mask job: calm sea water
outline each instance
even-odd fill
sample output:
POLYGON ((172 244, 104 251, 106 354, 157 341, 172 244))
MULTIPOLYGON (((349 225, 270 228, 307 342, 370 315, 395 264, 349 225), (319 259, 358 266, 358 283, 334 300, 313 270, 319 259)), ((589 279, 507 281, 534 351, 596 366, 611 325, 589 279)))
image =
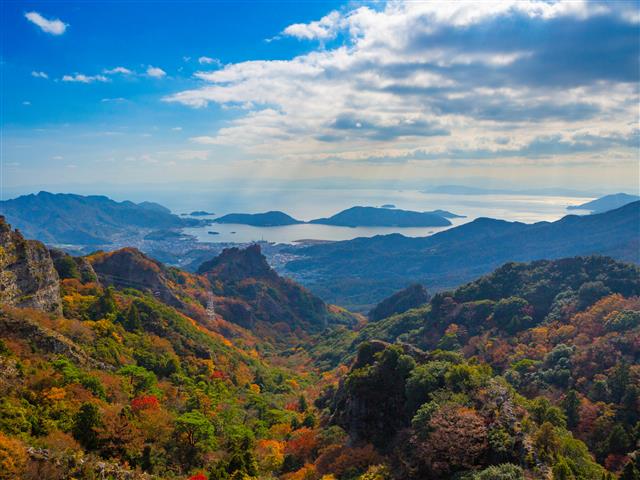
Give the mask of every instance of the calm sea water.
MULTIPOLYGON (((369 206, 394 205, 398 208, 421 211, 443 209, 467 217, 451 220, 454 226, 467 222, 479 217, 486 217, 530 223, 541 221, 554 221, 568 214, 566 207, 592 200, 587 198, 547 196, 509 195, 457 195, 431 194, 413 190, 337 190, 317 189, 295 190, 262 190, 242 191, 228 190, 182 192, 178 195, 169 192, 147 195, 147 199, 157 201, 179 214, 199 210, 214 212, 214 217, 230 213, 255 213, 273 210, 281 210, 301 220, 330 216, 342 210, 356 205, 369 206)), ((228 224, 214 224, 208 227, 185 229, 185 233, 194 235, 202 242, 247 242, 261 240, 282 243, 289 243, 304 239, 329 240, 343 240, 398 232, 407 236, 426 236, 451 227, 409 228, 374 228, 364 227, 354 228, 307 224, 278 227, 256 227, 228 224), (216 231, 218 235, 210 235, 209 231, 216 231)), ((588 213, 574 211, 570 213, 588 213)))

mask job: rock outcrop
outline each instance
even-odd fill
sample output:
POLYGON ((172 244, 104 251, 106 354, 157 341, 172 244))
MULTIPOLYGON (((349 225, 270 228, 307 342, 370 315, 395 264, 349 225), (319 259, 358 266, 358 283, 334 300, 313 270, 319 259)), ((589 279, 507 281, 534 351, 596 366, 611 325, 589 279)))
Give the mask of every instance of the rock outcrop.
POLYGON ((35 308, 48 312, 61 313, 61 300, 59 286, 59 278, 48 250, 40 241, 26 240, 18 230, 13 231, 10 225, 0 215, 0 306, 7 305, 25 308, 35 308))

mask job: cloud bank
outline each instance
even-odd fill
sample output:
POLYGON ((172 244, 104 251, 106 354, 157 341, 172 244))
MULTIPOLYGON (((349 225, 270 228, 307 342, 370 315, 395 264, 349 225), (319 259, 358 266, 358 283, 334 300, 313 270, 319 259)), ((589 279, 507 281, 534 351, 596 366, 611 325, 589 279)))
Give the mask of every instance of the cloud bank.
POLYGON ((311 52, 286 60, 247 61, 228 65, 216 71, 195 73, 202 86, 170 95, 164 100, 202 109, 211 103, 238 110, 239 115, 219 130, 192 138, 193 143, 239 147, 252 156, 304 159, 317 161, 476 162, 509 159, 532 161, 560 157, 565 162, 602 162, 605 155, 613 161, 631 161, 638 153, 637 116, 640 48, 637 39, 640 17, 637 3, 523 0, 496 2, 390 2, 379 10, 367 6, 331 13, 316 21, 288 26, 278 36, 319 43, 311 52))

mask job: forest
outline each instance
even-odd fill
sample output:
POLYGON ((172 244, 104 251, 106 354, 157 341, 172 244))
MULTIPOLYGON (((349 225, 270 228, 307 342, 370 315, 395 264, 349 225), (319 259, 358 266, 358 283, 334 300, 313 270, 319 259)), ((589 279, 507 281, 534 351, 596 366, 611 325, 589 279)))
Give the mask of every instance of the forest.
POLYGON ((271 270, 258 248, 228 250, 193 274, 165 266, 132 249, 73 258, 56 250, 34 263, 33 249, 38 245, 4 229, 2 256, 14 266, 27 261, 27 270, 3 268, 3 283, 26 291, 2 302, 0 317, 0 479, 238 479, 329 480, 438 479, 478 480, 497 479, 640 479, 640 413, 640 273, 638 267, 602 257, 577 257, 554 261, 505 264, 492 273, 449 292, 430 293, 416 285, 382 302, 368 319, 328 304, 271 270), (60 305, 43 306, 41 293, 26 290, 52 267, 56 275, 60 305))

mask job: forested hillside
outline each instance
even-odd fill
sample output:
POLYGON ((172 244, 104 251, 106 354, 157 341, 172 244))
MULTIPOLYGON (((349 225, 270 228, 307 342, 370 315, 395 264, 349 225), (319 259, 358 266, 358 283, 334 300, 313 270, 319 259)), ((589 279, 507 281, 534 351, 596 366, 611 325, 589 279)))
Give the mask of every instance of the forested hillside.
POLYGON ((512 263, 455 290, 430 296, 420 285, 399 293, 373 310, 370 321, 326 303, 290 280, 281 278, 268 266, 258 247, 229 250, 202 265, 197 275, 165 266, 132 249, 75 258, 28 241, 3 222, 3 253, 24 244, 39 252, 39 269, 20 270, 20 281, 6 282, 13 290, 0 307, 0 479, 53 479, 89 478, 214 480, 219 479, 347 480, 436 479, 638 479, 640 365, 640 270, 604 257, 581 257, 530 263, 512 263), (42 291, 47 303, 24 304, 22 293, 42 291), (37 284, 41 272, 48 272, 58 288, 37 284))

